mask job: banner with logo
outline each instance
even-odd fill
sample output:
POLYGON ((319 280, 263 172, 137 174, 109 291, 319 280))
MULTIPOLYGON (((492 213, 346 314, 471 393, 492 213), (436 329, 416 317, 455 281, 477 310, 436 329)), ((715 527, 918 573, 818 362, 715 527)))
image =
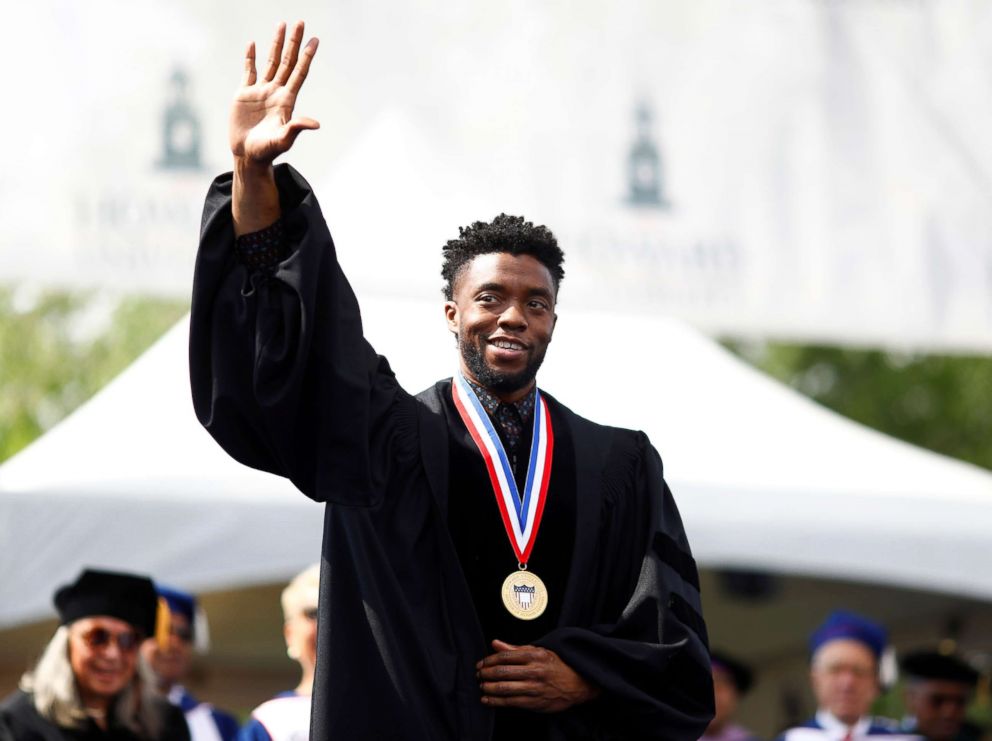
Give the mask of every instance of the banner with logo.
MULTIPOLYGON (((746 4, 725 0, 544 3, 417 4, 380 0, 342 5, 307 1, 292 8, 322 42, 298 109, 322 122, 321 131, 304 133, 288 158, 315 186, 348 271, 360 289, 422 295, 438 291, 439 248, 462 224, 504 211, 521 213, 554 229, 568 254, 561 303, 677 315, 711 333, 943 351, 992 351, 992 42, 992 6, 983 2, 836 2, 779 0, 746 4)), ((202 198, 213 175, 229 167, 225 120, 248 40, 257 39, 262 58, 279 12, 266 2, 59 2, 40 0, 0 10, 13 38, 0 53, 12 75, 0 131, 7 146, 0 184, 0 282, 87 286, 181 296, 188 294, 202 198)))

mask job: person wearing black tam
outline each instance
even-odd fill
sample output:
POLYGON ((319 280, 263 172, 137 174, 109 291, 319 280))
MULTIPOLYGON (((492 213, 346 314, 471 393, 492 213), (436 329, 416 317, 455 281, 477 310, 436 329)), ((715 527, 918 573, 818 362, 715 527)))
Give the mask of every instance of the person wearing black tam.
POLYGON ((72 583, 59 588, 53 600, 61 623, 33 670, 22 676, 20 689, 0 703, 0 739, 18 741, 189 741, 189 734, 181 712, 156 694, 148 670, 137 653, 142 638, 155 633, 159 602, 150 578, 133 574, 87 569, 72 583))
POLYGON ((714 717, 700 741, 757 741, 756 737, 749 731, 733 722, 739 701, 751 688, 754 678, 752 670, 742 662, 723 652, 713 650, 710 657, 714 688, 715 710, 714 717))
POLYGON ((977 741, 981 736, 981 731, 966 721, 966 711, 979 677, 979 672, 959 657, 930 650, 921 650, 906 655, 900 663, 905 679, 904 699, 909 717, 904 725, 906 729, 921 735, 929 741, 977 741))

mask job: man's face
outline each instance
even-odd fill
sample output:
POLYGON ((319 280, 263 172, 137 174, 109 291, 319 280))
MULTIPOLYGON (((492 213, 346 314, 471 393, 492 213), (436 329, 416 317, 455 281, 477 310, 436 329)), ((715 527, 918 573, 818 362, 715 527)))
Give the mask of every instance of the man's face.
POLYGON ((828 711, 845 723, 852 725, 860 718, 868 714, 872 703, 878 695, 877 663, 874 655, 868 647, 858 641, 846 639, 836 639, 820 647, 814 655, 811 668, 811 679, 813 691, 820 709, 828 711))
POLYGON ((185 615, 177 612, 170 612, 170 633, 165 647, 160 646, 156 638, 149 638, 141 645, 141 653, 154 672, 162 686, 169 687, 180 682, 185 675, 192 657, 192 638, 191 627, 185 615))
POLYGON ((523 397, 530 389, 552 337, 555 324, 555 290, 550 272, 540 261, 528 255, 515 256, 508 253, 493 253, 477 256, 459 273, 453 288, 453 300, 445 303, 445 312, 449 328, 458 338, 461 372, 470 380, 493 391, 504 401, 512 401, 523 397))
POLYGON ((915 680, 910 683, 906 691, 906 703, 908 712, 916 718, 919 733, 933 741, 950 741, 956 737, 963 724, 970 695, 970 689, 967 684, 945 680, 915 680))

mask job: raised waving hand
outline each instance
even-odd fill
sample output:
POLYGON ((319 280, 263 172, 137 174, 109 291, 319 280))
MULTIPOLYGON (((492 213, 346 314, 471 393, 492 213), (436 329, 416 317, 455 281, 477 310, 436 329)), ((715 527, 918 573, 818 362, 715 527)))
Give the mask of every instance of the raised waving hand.
POLYGON ((235 232, 238 236, 263 229, 274 223, 281 216, 279 199, 272 168, 273 160, 290 149, 301 131, 319 128, 319 123, 313 118, 294 116, 297 96, 306 78, 318 45, 317 38, 311 38, 301 50, 305 24, 301 20, 294 25, 287 41, 286 23, 279 24, 261 75, 256 68, 255 44, 251 42, 246 51, 242 84, 236 93, 231 108, 229 127, 230 144, 234 158, 232 213, 235 232))
POLYGON ((317 38, 311 38, 301 50, 301 45, 304 33, 304 23, 300 21, 294 25, 287 41, 286 23, 279 23, 268 57, 260 74, 256 67, 255 43, 249 44, 246 53, 242 85, 235 94, 231 110, 229 129, 231 149, 236 158, 243 158, 258 164, 269 164, 279 155, 289 150, 301 130, 319 128, 319 123, 310 117, 293 117, 297 96, 306 78, 318 45, 317 38))

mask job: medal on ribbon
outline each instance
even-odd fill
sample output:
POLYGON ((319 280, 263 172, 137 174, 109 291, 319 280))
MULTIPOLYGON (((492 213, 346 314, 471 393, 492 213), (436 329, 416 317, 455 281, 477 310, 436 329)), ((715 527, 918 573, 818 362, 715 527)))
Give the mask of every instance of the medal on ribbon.
POLYGON ((539 390, 536 391, 532 441, 524 489, 519 491, 503 444, 477 395, 461 374, 457 373, 453 378, 452 391, 455 406, 484 459, 505 529, 518 562, 518 570, 510 574, 503 583, 501 594, 504 606, 515 617, 525 620, 535 619, 543 613, 548 604, 548 593, 543 581, 526 567, 537 536, 546 500, 553 453, 553 433, 549 410, 539 390))

